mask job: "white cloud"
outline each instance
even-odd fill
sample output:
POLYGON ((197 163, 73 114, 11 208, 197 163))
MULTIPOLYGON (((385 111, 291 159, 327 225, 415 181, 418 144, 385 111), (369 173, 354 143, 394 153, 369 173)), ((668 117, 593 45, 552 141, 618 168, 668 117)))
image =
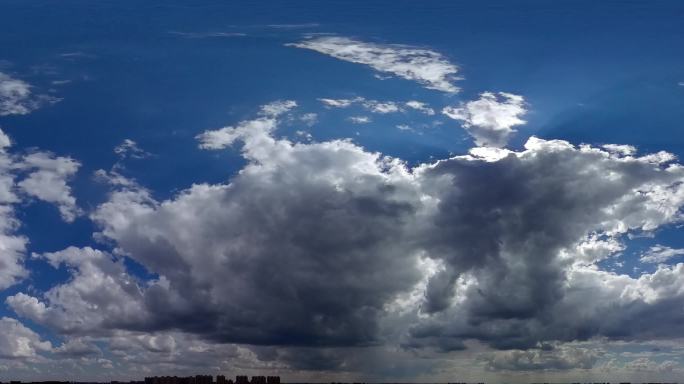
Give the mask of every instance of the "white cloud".
POLYGON ((0 116, 13 115, 24 115, 29 113, 46 103, 53 103, 59 101, 56 98, 45 95, 32 95, 31 86, 22 80, 16 79, 4 73, 0 72, 0 116))
POLYGON ((45 255, 48 260, 72 264, 75 272, 72 281, 47 292, 44 302, 17 294, 7 301, 12 308, 35 321, 53 323, 57 319, 78 319, 79 326, 90 330, 141 322, 151 329, 180 328, 218 341, 282 345, 320 343, 359 345, 387 334, 389 339, 403 337, 407 345, 448 350, 463 348, 463 340, 476 339, 497 348, 525 349, 544 341, 563 341, 619 334, 635 338, 684 334, 680 328, 629 322, 647 311, 662 311, 660 321, 669 322, 678 316, 668 303, 684 301, 680 276, 684 263, 635 278, 599 270, 596 263, 624 249, 617 239, 628 232, 650 230, 679 220, 679 209, 684 203, 684 167, 655 163, 650 156, 624 156, 589 146, 576 147, 565 141, 530 138, 522 152, 491 148, 409 169, 401 161, 375 154, 344 140, 315 143, 294 143, 271 135, 278 121, 261 117, 226 131, 231 144, 239 140, 248 165, 228 184, 198 184, 166 201, 156 202, 144 190, 121 188, 91 216, 103 228, 100 237, 116 242, 118 251, 131 257, 162 277, 149 287, 127 283, 120 265, 92 249, 87 263, 69 255, 45 255), (421 300, 403 300, 402 310, 390 317, 384 310, 404 294, 421 300), (444 266, 427 277, 420 260, 427 257, 444 266), (253 328, 234 328, 250 313, 261 313, 253 328), (103 295, 86 295, 99 290, 122 292, 105 305, 103 295), (88 314, 89 304, 97 300, 98 308, 115 308, 111 312, 88 314), (279 314, 286 308, 290 315, 284 320, 279 314), (191 313, 201 324, 188 320, 191 313))
POLYGON ((103 169, 97 169, 93 175, 95 180, 101 182, 109 184, 113 186, 129 187, 133 187, 137 186, 137 182, 134 180, 129 178, 114 170, 107 171, 103 169))
POLYGON ((0 291, 16 283, 27 276, 28 272, 23 266, 23 259, 28 239, 16 233, 20 223, 15 216, 14 204, 21 202, 16 192, 14 168, 14 159, 7 151, 11 144, 9 137, 0 130, 0 291))
POLYGON ((318 115, 315 113, 306 113, 302 115, 299 118, 304 124, 310 127, 314 125, 318 122, 318 115))
POLYGON ((520 118, 526 113, 525 103, 522 96, 501 92, 497 94, 490 92, 483 92, 479 99, 462 104, 456 108, 451 106, 443 108, 442 113, 451 118, 462 121, 465 129, 474 138, 477 145, 482 146, 493 146, 498 147, 505 146, 510 135, 515 132, 514 126, 520 125, 526 122, 520 118))
POLYGON ((346 120, 348 120, 354 124, 366 124, 371 122, 371 119, 367 116, 351 116, 346 120))
POLYGON ((216 130, 209 130, 204 132, 196 137, 200 143, 199 145, 201 149, 217 150, 226 148, 230 146, 237 140, 248 137, 252 140, 250 142, 255 148, 261 145, 260 141, 271 141, 270 132, 275 129, 278 117, 298 105, 293 101, 278 101, 262 106, 260 113, 261 117, 254 120, 241 121, 237 126, 229 126, 216 130), (259 133, 262 135, 257 138, 253 133, 259 133))
MULTIPOLYGON (((117 260, 108 254, 88 247, 84 248, 70 247, 62 251, 37 255, 55 268, 64 265, 70 268, 73 276, 69 282, 53 287, 44 294, 44 300, 21 293, 8 297, 6 303, 18 314, 33 321, 49 326, 61 332, 69 333, 98 332, 107 328, 106 324, 112 321, 124 321, 118 327, 141 325, 149 314, 144 306, 142 290, 135 279, 129 276, 121 259, 117 260)), ((155 282, 149 282, 151 287, 155 282)))
POLYGON ((434 109, 430 108, 426 103, 414 100, 412 100, 405 103, 406 106, 431 116, 435 114, 435 113, 434 109))
POLYGON ((122 159, 128 158, 139 159, 145 158, 150 156, 150 154, 139 147, 137 143, 133 140, 129 139, 125 139, 122 143, 118 145, 114 148, 114 152, 122 159))
POLYGON ((328 108, 347 108, 355 104, 359 104, 368 111, 373 113, 384 114, 402 112, 406 112, 404 107, 415 110, 430 116, 435 114, 434 110, 425 103, 414 100, 408 101, 404 103, 393 101, 382 101, 363 98, 365 97, 356 97, 352 99, 331 99, 323 98, 317 99, 328 108))
POLYGON ((547 349, 513 350, 501 351, 493 352, 486 354, 482 357, 487 363, 486 369, 497 371, 501 370, 514 371, 560 370, 575 369, 588 369, 593 367, 600 357, 600 352, 593 349, 565 346, 561 346, 557 348, 547 349))
POLYGON ((29 98, 31 94, 30 87, 27 83, 21 80, 13 78, 6 74, 0 72, 0 116, 16 114, 22 115, 30 113, 34 108, 29 98))
POLYGON ((167 33, 187 38, 199 39, 204 38, 220 38, 243 37, 248 35, 246 33, 238 32, 190 32, 174 31, 170 31, 167 33))
POLYGON ((345 108, 350 106, 354 103, 365 100, 363 98, 345 99, 338 99, 322 98, 317 99, 326 106, 328 107, 341 108, 345 108))
POLYGON ((647 251, 642 254, 639 260, 643 263, 664 263, 673 258, 684 255, 684 249, 677 249, 665 246, 659 244, 649 248, 647 251))
POLYGON ((29 171, 28 176, 18 183, 18 187, 22 189, 26 194, 47 202, 55 204, 58 208, 63 219, 68 222, 73 221, 81 212, 77 206, 75 198, 71 195, 71 189, 67 183, 77 171, 81 164, 69 157, 57 157, 48 152, 34 152, 24 157, 22 162, 16 165, 18 168, 29 171))
POLYGON ((289 111, 297 106, 297 102, 290 100, 280 100, 265 105, 261 107, 260 114, 267 117, 275 118, 289 111))
POLYGON ((326 36, 314 38, 287 45, 301 48, 310 49, 333 57, 342 60, 367 65, 380 72, 393 74, 402 78, 419 82, 427 88, 449 93, 459 92, 459 88, 454 84, 458 67, 450 62, 439 53, 426 49, 400 45, 385 45, 363 42, 347 38, 326 36))
POLYGON ((662 266, 637 278, 601 270, 599 262, 628 248, 619 241, 626 234, 652 230, 680 221, 684 197, 684 166, 660 161, 668 155, 644 156, 558 140, 529 139, 522 151, 478 147, 469 154, 411 167, 397 159, 370 152, 348 140, 305 143, 276 138, 277 119, 259 115, 222 132, 228 138, 219 147, 240 143, 247 164, 227 183, 194 185, 161 202, 139 187, 116 182, 109 198, 90 215, 101 231, 96 238, 112 243, 116 254, 129 257, 160 277, 144 284, 130 276, 121 258, 89 248, 72 248, 39 256, 54 266, 66 266, 71 278, 42 294, 17 293, 6 300, 11 309, 37 323, 65 333, 111 339, 110 348, 122 357, 153 363, 163 360, 176 370, 182 359, 214 359, 220 352, 242 357, 242 350, 230 344, 239 343, 268 364, 295 369, 337 370, 381 364, 387 370, 395 366, 387 360, 408 350, 418 355, 453 356, 476 342, 493 354, 478 363, 495 371, 588 369, 597 363, 594 350, 563 343, 598 338, 627 340, 670 339, 684 336, 680 322, 684 291, 684 264, 662 266), (392 349, 394 354, 381 353, 368 348, 392 349))
POLYGON ((386 102, 381 102, 373 100, 368 100, 363 103, 364 107, 371 112, 375 113, 384 114, 391 113, 400 112, 401 110, 398 104, 390 101, 386 102))
POLYGON ((680 365, 677 361, 668 360, 661 362, 657 362, 645 357, 641 357, 631 361, 625 364, 625 368, 629 370, 640 372, 669 372, 674 370, 680 367, 680 365))
POLYGON ((52 347, 50 341, 42 341, 39 335, 16 320, 8 317, 2 317, 0 320, 0 359, 14 359, 31 358, 36 357, 38 353, 51 351, 52 347))
POLYGON ((296 135, 309 141, 313 140, 313 136, 309 132, 301 130, 297 130, 295 133, 296 135))
POLYGON ((28 195, 57 205, 63 218, 68 221, 81 211, 76 207, 74 198, 70 195, 70 189, 66 182, 78 169, 79 164, 70 158, 57 157, 47 152, 34 152, 22 157, 12 155, 9 151, 11 147, 11 139, 0 129, 0 291, 17 283, 27 276, 28 272, 23 265, 28 238, 17 233, 21 224, 16 217, 15 206, 23 202, 28 195))
POLYGON ((610 144, 606 144, 601 147, 608 151, 612 153, 616 153, 623 156, 627 156, 632 155, 636 153, 636 149, 634 146, 628 145, 610 144))

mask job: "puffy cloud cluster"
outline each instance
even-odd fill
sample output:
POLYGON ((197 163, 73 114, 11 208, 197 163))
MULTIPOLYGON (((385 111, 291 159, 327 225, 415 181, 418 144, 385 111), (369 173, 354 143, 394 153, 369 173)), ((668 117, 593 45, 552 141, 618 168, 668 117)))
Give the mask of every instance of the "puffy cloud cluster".
POLYGON ((310 39, 287 45, 299 48, 309 49, 345 61, 367 65, 380 72, 392 74, 402 78, 415 81, 423 85, 427 88, 449 93, 459 92, 459 88, 454 84, 457 79, 458 67, 436 52, 426 49, 400 45, 386 45, 364 42, 343 37, 325 36, 310 39))
POLYGON ((473 100, 456 107, 451 106, 443 108, 442 113, 453 119, 462 121, 463 126, 474 139, 477 145, 482 146, 500 147, 505 146, 510 135, 515 132, 514 126, 520 125, 526 122, 520 118, 526 113, 524 98, 521 96, 503 92, 497 94, 490 92, 483 92, 478 100, 473 100))
POLYGON ((27 271, 23 266, 23 261, 26 245, 28 240, 24 237, 16 233, 20 223, 16 218, 14 207, 20 200, 15 191, 15 176, 13 172, 13 159, 7 151, 11 143, 9 137, 0 130, 0 251, 0 290, 4 289, 14 284, 27 275, 27 271))
POLYGON ((200 143, 200 148, 214 150, 222 149, 231 146, 235 141, 247 136, 252 137, 254 146, 251 150, 257 150, 261 140, 267 143, 273 141, 270 134, 277 127, 277 118, 291 109, 297 106, 296 102, 289 100, 277 101, 263 106, 260 111, 258 119, 241 122, 237 127, 228 126, 221 129, 206 131, 196 137, 200 143), (256 134, 260 136, 258 141, 256 134))
POLYGON ((79 163, 68 157, 58 157, 48 152, 35 152, 22 156, 17 156, 10 153, 11 139, 0 129, 0 291, 16 283, 27 276, 28 272, 23 266, 24 255, 28 239, 18 233, 20 223, 15 215, 15 206, 32 197, 57 205, 64 220, 72 221, 79 212, 67 182, 78 169, 79 163))
POLYGON ((679 287, 683 265, 661 267, 654 273, 635 278, 599 270, 587 257, 586 246, 598 234, 606 239, 596 261, 622 248, 609 245, 630 231, 649 231, 681 219, 680 210, 684 200, 683 167, 654 162, 651 157, 622 157, 588 146, 575 147, 564 141, 547 141, 531 138, 522 152, 505 151, 505 156, 479 158, 475 156, 450 159, 426 168, 423 176, 439 198, 429 230, 423 236, 429 253, 446 261, 447 268, 435 275, 428 283, 423 311, 431 315, 410 330, 412 338, 432 340, 446 337, 483 340, 498 348, 529 348, 545 340, 580 340, 598 336, 625 338, 669 337, 682 331, 675 319, 681 316, 681 306, 666 309, 683 299, 679 287), (651 312, 660 314, 659 321, 638 322, 634 320, 651 312))
POLYGON ((371 152, 345 139, 301 144, 274 136, 279 117, 296 105, 283 100, 264 107, 257 118, 197 136, 201 149, 222 149, 240 142, 247 165, 226 184, 197 184, 162 202, 134 182, 114 183, 110 198, 90 215, 101 229, 97 239, 114 244, 114 255, 88 248, 72 248, 38 256, 56 267, 65 264, 73 277, 38 296, 20 292, 6 301, 19 315, 66 334, 115 336, 121 332, 141 336, 115 343, 165 351, 178 350, 168 338, 145 341, 142 335, 193 334, 210 342, 248 344, 262 361, 274 360, 302 369, 335 369, 356 361, 336 347, 373 348, 400 343, 406 350, 457 353, 473 340, 498 350, 484 360, 491 370, 557 370, 593 367, 599 356, 584 349, 564 347, 562 342, 596 338, 642 340, 683 336, 684 264, 659 265, 654 272, 635 277, 602 270, 598 263, 626 249, 626 234, 652 231, 680 220, 684 197, 684 169, 667 153, 639 156, 636 152, 571 144, 565 141, 530 138, 521 152, 495 148, 474 148, 471 153, 410 168, 398 159, 371 152), (121 259, 125 254, 159 277, 143 283, 130 275, 121 259), (538 347, 556 342, 554 351, 538 347))
MULTIPOLYGON (((62 265, 67 266, 73 275, 70 281, 52 288, 43 295, 46 303, 21 292, 8 298, 6 302, 19 315, 50 327, 62 333, 98 334, 109 329, 126 328, 133 329, 144 326, 147 313, 143 300, 142 288, 137 281, 128 274, 121 259, 115 259, 106 253, 90 248, 70 247, 62 251, 44 254, 39 256, 56 268, 62 265)), ((154 282, 150 282, 149 289, 154 290, 154 282)))
MULTIPOLYGON (((143 189, 120 189, 91 216, 102 227, 101 236, 114 241, 120 251, 162 277, 145 288, 125 278, 123 266, 97 251, 71 249, 43 256, 52 263, 66 263, 75 267, 73 280, 46 293, 47 304, 20 293, 7 302, 25 317, 71 331, 126 324, 161 329, 175 327, 222 341, 284 345, 359 345, 378 341, 381 327, 398 320, 386 317, 386 307, 424 281, 423 299, 415 302, 414 315, 406 336, 416 343, 426 340, 447 340, 480 339, 500 348, 532 346, 541 341, 582 339, 597 335, 634 337, 663 333, 655 324, 627 325, 634 315, 679 298, 680 266, 662 266, 656 273, 635 279, 595 269, 593 263, 621 248, 609 245, 631 230, 652 230, 677 219, 684 199, 682 166, 660 162, 662 158, 624 156, 587 146, 578 148, 566 142, 531 138, 522 152, 500 150, 495 158, 479 152, 409 169, 399 160, 381 156, 344 140, 304 144, 273 137, 277 116, 295 105, 282 101, 283 109, 267 105, 259 118, 198 136, 203 148, 223 148, 240 139, 248 164, 229 184, 195 185, 169 201, 155 202, 143 189), (442 264, 426 281, 419 260, 426 257, 442 264), (580 297, 586 290, 595 290, 595 303, 580 297), (591 247, 605 249, 598 256, 586 257, 591 247), (108 309, 89 315, 91 306, 108 309)), ((674 309, 663 321, 673 321, 678 314, 674 309)))

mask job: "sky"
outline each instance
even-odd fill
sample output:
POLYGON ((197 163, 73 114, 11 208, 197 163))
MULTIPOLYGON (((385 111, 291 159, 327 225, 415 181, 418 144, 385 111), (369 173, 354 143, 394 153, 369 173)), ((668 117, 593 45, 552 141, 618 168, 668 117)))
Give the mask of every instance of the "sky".
POLYGON ((684 374, 684 53, 684 4, 678 1, 301 1, 52 1, 0 0, 0 380, 130 380, 152 375, 239 374, 280 375, 284 381, 453 382, 503 382, 676 381, 684 374))

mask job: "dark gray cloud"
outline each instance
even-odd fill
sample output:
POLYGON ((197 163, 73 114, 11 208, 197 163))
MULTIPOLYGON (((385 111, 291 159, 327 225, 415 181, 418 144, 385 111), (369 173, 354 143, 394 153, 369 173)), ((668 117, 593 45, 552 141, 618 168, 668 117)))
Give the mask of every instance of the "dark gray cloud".
MULTIPOLYGON (((448 336, 484 340, 499 348, 529 348, 541 341, 586 339, 595 336, 619 336, 608 322, 611 316, 618 316, 625 337, 634 337, 642 332, 660 333, 662 322, 642 324, 643 330, 627 325, 633 318, 630 312, 656 310, 662 300, 682 300, 680 295, 645 302, 643 290, 650 289, 649 282, 593 270, 578 253, 588 243, 598 244, 596 233, 614 239, 631 230, 649 230, 679 219, 679 208, 682 204, 682 169, 678 166, 668 166, 653 158, 618 157, 590 147, 576 148, 564 142, 553 142, 531 139, 522 153, 495 151, 497 161, 461 157, 443 161, 425 168, 420 174, 422 185, 437 186, 431 192, 438 200, 430 224, 421 238, 430 255, 445 260, 447 268, 430 279, 423 311, 434 315, 414 326, 410 333, 417 338, 448 336), (623 290, 610 290, 600 284, 622 279, 627 286, 620 288, 640 291, 632 300, 625 299, 623 290), (574 302, 575 295, 592 290, 598 291, 593 298, 584 298, 583 302, 574 302)), ((661 269, 658 273, 679 276, 679 267, 661 269)), ((664 316, 672 321, 680 316, 676 310, 664 316)))
MULTIPOLYGON (((403 346, 402 353, 459 353, 471 339, 496 349, 523 351, 500 355, 488 363, 493 368, 566 369, 593 365, 594 357, 560 349, 553 354, 537 349, 541 343, 606 337, 616 339, 646 339, 684 335, 680 322, 684 299, 684 264, 659 266, 655 272, 637 278, 601 270, 596 263, 625 248, 621 237, 631 232, 651 231, 682 219, 680 209, 684 201, 684 170, 666 153, 643 156, 532 138, 521 152, 479 147, 469 154, 409 169, 400 160, 382 156, 343 139, 318 143, 296 143, 273 136, 279 117, 295 105, 290 101, 264 107, 259 118, 198 136, 204 149, 221 149, 240 141, 247 164, 228 184, 197 184, 166 201, 158 201, 134 182, 116 183, 110 198, 90 216, 102 228, 97 238, 115 245, 114 256, 97 250, 73 248, 41 256, 52 264, 69 266, 73 278, 36 298, 20 292, 6 301, 19 314, 64 333, 113 337, 119 332, 177 332, 213 342, 251 345, 259 359, 276 361, 298 369, 336 370, 353 364, 363 367, 358 350, 403 346), (121 259, 125 254, 160 277, 143 283, 129 275, 121 259)), ((150 354, 176 350, 170 339, 151 342, 150 354)))

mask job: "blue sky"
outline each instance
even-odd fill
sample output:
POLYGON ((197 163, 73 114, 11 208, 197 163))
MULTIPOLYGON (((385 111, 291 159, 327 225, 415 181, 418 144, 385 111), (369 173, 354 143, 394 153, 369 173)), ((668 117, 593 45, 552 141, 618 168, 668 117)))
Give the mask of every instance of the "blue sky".
POLYGON ((0 114, 4 254, 0 260, 0 315, 5 336, 0 336, 0 379, 127 379, 152 374, 269 372, 294 380, 451 380, 458 376, 473 381, 671 380, 683 371, 681 309, 682 300, 684 242, 681 235, 682 178, 679 161, 684 155, 684 97, 683 6, 677 1, 491 1, 261 2, 9 1, 0 2, 0 114), (581 291, 595 299, 578 309, 581 291), (255 276, 272 282, 263 286, 250 281, 255 276), (563 321, 568 311, 581 318, 563 321))

